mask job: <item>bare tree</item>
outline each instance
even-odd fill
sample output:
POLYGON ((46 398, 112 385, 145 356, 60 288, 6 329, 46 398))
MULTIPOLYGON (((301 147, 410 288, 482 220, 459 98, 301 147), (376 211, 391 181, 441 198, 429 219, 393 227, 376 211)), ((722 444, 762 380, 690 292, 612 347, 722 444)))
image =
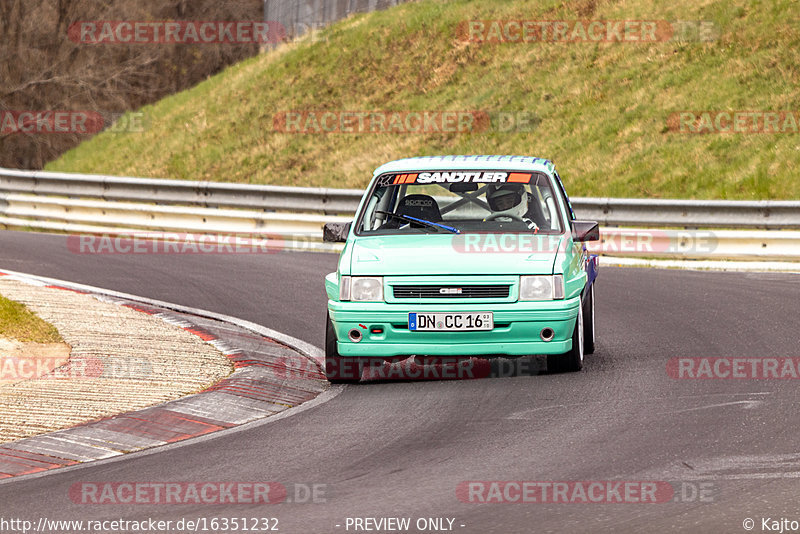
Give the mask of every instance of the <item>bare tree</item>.
MULTIPOLYGON (((83 21, 124 20, 132 21, 189 20, 261 20, 262 0, 235 0, 224 2, 213 0, 106 0, 0 0, 0 112, 75 110, 100 112, 106 114, 134 109, 191 86, 228 65, 257 53, 257 44, 229 45, 160 44, 156 45, 115 44, 86 44, 69 39, 70 26, 83 21)), ((5 132, 0 128, 0 167, 38 168, 90 136, 74 133, 65 134, 5 132)))

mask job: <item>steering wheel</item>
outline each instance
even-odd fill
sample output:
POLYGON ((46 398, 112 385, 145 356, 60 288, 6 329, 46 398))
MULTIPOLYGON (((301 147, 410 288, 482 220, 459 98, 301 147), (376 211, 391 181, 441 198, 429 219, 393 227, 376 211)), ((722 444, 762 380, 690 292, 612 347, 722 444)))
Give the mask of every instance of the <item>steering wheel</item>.
POLYGON ((490 221, 502 217, 507 218, 518 221, 524 223, 524 220, 520 217, 516 215, 504 213, 500 212, 501 213, 493 213, 489 215, 485 218, 486 221, 490 221))

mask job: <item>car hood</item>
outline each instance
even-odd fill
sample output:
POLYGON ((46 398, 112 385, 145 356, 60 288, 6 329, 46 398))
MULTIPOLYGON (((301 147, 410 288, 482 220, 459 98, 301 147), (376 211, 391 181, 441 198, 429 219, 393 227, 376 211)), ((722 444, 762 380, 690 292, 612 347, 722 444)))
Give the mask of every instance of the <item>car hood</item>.
POLYGON ((359 237, 353 242, 350 258, 351 274, 370 276, 500 274, 552 274, 557 251, 563 242, 563 235, 505 234, 424 234, 409 236, 400 235, 359 237))

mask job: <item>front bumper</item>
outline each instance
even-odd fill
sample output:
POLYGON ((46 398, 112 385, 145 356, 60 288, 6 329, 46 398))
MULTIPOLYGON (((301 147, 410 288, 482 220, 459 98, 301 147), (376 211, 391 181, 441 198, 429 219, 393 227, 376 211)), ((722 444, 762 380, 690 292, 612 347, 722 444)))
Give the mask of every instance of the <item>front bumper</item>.
POLYGON ((572 299, 537 302, 519 302, 495 304, 391 304, 383 302, 372 303, 329 301, 328 308, 338 342, 338 353, 343 356, 376 357, 380 358, 415 355, 446 356, 517 356, 541 354, 559 354, 567 352, 572 348, 572 335, 580 305, 580 296, 572 299), (415 332, 408 329, 408 312, 493 312, 495 328, 490 331, 456 332, 415 332), (556 333, 550 342, 541 341, 540 331, 548 326, 556 333), (363 336, 360 342, 354 343, 347 337, 350 329, 359 329, 363 336), (379 334, 370 333, 373 328, 382 328, 383 332, 379 334))

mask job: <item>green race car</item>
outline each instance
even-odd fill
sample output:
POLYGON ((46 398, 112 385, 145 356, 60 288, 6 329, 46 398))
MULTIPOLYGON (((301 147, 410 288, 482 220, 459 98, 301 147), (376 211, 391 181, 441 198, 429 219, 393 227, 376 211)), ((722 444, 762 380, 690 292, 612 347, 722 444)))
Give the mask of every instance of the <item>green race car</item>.
POLYGON ((545 354, 550 372, 579 371, 585 354, 594 351, 594 283, 597 273, 597 257, 588 254, 584 242, 600 239, 597 222, 577 221, 553 163, 543 158, 515 156, 440 156, 403 159, 387 163, 376 169, 352 223, 328 223, 324 229, 324 240, 345 243, 336 272, 327 276, 328 313, 326 337, 326 375, 331 382, 358 382, 366 365, 415 357, 507 357, 545 354))

